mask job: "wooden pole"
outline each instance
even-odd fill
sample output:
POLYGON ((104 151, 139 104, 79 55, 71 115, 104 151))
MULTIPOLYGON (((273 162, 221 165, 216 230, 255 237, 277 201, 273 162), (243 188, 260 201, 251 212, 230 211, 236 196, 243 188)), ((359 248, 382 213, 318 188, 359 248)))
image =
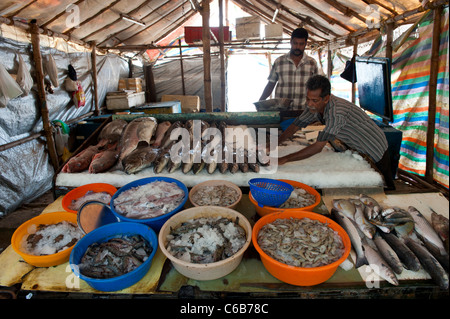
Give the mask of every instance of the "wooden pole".
POLYGON ((92 40, 91 45, 91 53, 92 71, 92 75, 94 91, 94 115, 97 116, 100 114, 99 108, 98 93, 97 71, 96 54, 96 42, 92 40))
POLYGON ((44 82, 44 76, 42 60, 40 49, 39 26, 37 25, 37 21, 33 19, 29 24, 29 28, 31 35, 32 48, 33 54, 33 58, 35 66, 36 72, 36 79, 38 98, 39 109, 40 109, 46 140, 50 158, 55 171, 56 172, 59 167, 59 162, 54 141, 53 134, 53 129, 49 119, 49 114, 46 97, 44 82))
POLYGON ((210 15, 210 7, 209 0, 202 0, 202 12, 201 10, 202 18, 202 30, 203 52, 204 76, 204 94, 205 106, 206 112, 212 112, 212 99, 211 76, 211 65, 210 32, 210 25, 209 21, 210 15))
MULTIPOLYGON (((358 42, 358 38, 353 38, 354 42, 353 49, 353 59, 355 59, 357 55, 358 42)), ((356 83, 352 83, 352 94, 351 99, 352 103, 355 103, 356 101, 356 83)))
POLYGON ((430 184, 434 180, 433 176, 434 150, 435 128, 436 109, 437 93, 437 82, 439 66, 439 54, 441 18, 442 12, 442 5, 434 10, 434 15, 431 58, 429 86, 429 106, 428 115, 427 138, 426 163, 426 169, 425 178, 430 184))
POLYGON ((328 44, 327 59, 327 76, 329 80, 331 80, 333 64, 332 61, 332 52, 330 47, 328 44))
POLYGON ((179 39, 179 43, 180 61, 181 75, 182 85, 182 89, 183 95, 186 95, 185 84, 184 72, 183 59, 182 52, 181 39, 179 39))
POLYGON ((221 74, 220 72, 221 88, 221 101, 220 108, 222 112, 226 112, 226 88, 225 67, 224 44, 224 39, 223 16, 223 0, 219 0, 219 34, 220 56, 220 66, 221 74))
POLYGON ((145 94, 146 98, 146 102, 157 102, 156 91, 155 83, 151 64, 149 64, 144 66, 144 74, 146 85, 145 94))

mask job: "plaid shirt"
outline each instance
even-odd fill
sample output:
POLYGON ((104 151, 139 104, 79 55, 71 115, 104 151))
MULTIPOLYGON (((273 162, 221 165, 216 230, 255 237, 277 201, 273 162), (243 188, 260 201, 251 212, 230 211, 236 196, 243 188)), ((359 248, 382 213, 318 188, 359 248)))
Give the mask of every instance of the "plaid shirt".
POLYGON ((268 80, 275 83, 278 82, 275 91, 275 98, 285 98, 294 100, 289 108, 291 110, 301 110, 305 109, 306 99, 306 83, 310 77, 319 73, 316 61, 304 53, 302 59, 297 67, 295 65, 290 57, 290 53, 283 55, 276 59, 271 70, 268 80))
POLYGON ((323 116, 318 113, 312 113, 307 109, 298 117, 294 120, 293 124, 301 128, 305 127, 314 122, 319 121, 326 126, 318 135, 317 141, 329 141, 337 138, 351 148, 355 150, 371 157, 375 163, 380 161, 388 147, 388 143, 385 135, 381 128, 359 107, 352 103, 344 99, 331 95, 330 100, 325 108, 323 116))

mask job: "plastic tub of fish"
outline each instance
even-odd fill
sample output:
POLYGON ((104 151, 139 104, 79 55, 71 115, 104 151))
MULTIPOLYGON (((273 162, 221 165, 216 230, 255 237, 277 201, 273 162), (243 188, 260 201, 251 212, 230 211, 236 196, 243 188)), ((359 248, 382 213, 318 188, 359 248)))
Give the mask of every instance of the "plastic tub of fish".
POLYGON ((163 254, 169 259, 176 270, 184 276, 197 280, 213 280, 227 275, 237 268, 241 261, 244 253, 251 243, 251 226, 249 222, 243 215, 236 211, 228 208, 216 206, 201 206, 183 210, 172 217, 164 224, 159 233, 159 246, 163 254), (228 236, 229 240, 224 240, 222 236, 228 236), (217 227, 221 227, 222 231, 218 231, 217 227))
POLYGON ((305 211, 296 212, 281 212, 269 214, 259 219, 253 227, 252 242, 259 255, 264 266, 268 272, 281 281, 298 286, 310 286, 319 284, 331 278, 340 264, 346 260, 350 252, 351 246, 349 237, 342 227, 332 220, 322 215, 305 211))
POLYGON ((238 204, 242 198, 242 192, 240 188, 235 184, 231 182, 223 180, 212 180, 203 182, 194 186, 189 193, 189 198, 191 203, 195 206, 219 206, 234 209, 238 204))
POLYGON ((13 234, 11 241, 12 248, 29 264, 38 267, 49 267, 58 265, 68 261, 71 252, 75 244, 75 242, 82 238, 84 234, 77 228, 77 215, 67 212, 55 212, 40 215, 29 220, 19 226, 13 234))
POLYGON ((137 180, 127 184, 119 189, 114 195, 111 200, 110 208, 114 215, 121 221, 142 223, 150 226, 157 232, 168 219, 182 209, 188 198, 188 189, 183 183, 176 179, 165 177, 151 177, 137 180))
POLYGON ((72 190, 65 195, 62 200, 62 205, 65 211, 73 213, 77 213, 79 209, 84 204, 89 201, 99 201, 109 205, 112 196, 117 192, 117 188, 112 185, 105 183, 93 183, 91 184, 87 184, 76 188, 72 190))
POLYGON ((256 201, 252 195, 251 190, 249 193, 249 198, 252 203, 255 207, 256 211, 260 216, 264 216, 275 212, 288 211, 311 211, 319 204, 321 200, 321 196, 315 189, 310 186, 296 181, 288 180, 280 180, 293 186, 294 189, 287 201, 283 203, 280 207, 276 207, 266 206, 261 207, 256 201))
POLYGON ((70 256, 70 266, 75 275, 83 280, 93 288, 100 291, 116 291, 124 289, 131 286, 139 281, 146 275, 149 270, 158 246, 157 237, 154 231, 147 225, 137 223, 121 222, 102 226, 90 232, 81 239, 75 246, 70 256), (100 263, 94 258, 99 255, 100 263), (109 264, 108 260, 113 260, 114 264, 109 264))

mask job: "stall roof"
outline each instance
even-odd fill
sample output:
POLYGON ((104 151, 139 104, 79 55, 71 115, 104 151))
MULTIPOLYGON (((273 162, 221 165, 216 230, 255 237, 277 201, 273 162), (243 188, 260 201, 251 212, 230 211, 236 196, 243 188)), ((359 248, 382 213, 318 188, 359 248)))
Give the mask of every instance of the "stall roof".
MULTIPOLYGON (((174 31, 187 24, 202 11, 202 0, 119 0, 111 1, 89 0, 3 0, 0 5, 0 15, 4 23, 26 24, 33 19, 37 20, 37 24, 50 35, 60 35, 68 39, 88 43, 95 41, 98 48, 110 49, 119 48, 123 49, 135 46, 151 46, 157 44, 174 31)), ((379 29, 381 25, 391 22, 399 24, 412 22, 425 10, 447 2, 442 0, 314 0, 223 0, 225 9, 231 2, 252 16, 258 16, 263 24, 277 23, 282 26, 284 34, 289 35, 296 27, 303 26, 310 32, 311 45, 342 41, 354 36, 360 36, 372 30, 379 29)), ((218 11, 219 1, 213 0, 210 4, 211 11, 218 11)))

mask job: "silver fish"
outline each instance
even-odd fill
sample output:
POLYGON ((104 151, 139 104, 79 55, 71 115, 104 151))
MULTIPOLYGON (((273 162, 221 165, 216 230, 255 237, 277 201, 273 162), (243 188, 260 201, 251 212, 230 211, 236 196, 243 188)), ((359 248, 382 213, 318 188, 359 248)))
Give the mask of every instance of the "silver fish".
POLYGON ((444 243, 447 253, 449 252, 449 219, 433 211, 431 215, 431 219, 432 225, 435 230, 439 235, 444 243))
POLYGON ((158 154, 158 150, 153 148, 152 146, 142 146, 144 147, 139 147, 132 151, 128 156, 123 159, 122 163, 124 170, 127 174, 134 174, 144 169, 145 168, 150 167, 155 160, 158 154))
POLYGON ((399 283, 398 279, 392 269, 386 263, 379 253, 367 244, 363 244, 364 249, 367 260, 369 265, 374 271, 377 275, 386 280, 393 285, 397 286, 399 283))
POLYGON ((396 274, 401 274, 402 270, 403 272, 403 267, 399 257, 398 256, 395 252, 393 248, 384 240, 378 232, 374 234, 374 242, 379 252, 384 259, 389 265, 396 274))
POLYGON ((441 255, 447 255, 444 244, 439 236, 431 225, 419 211, 413 206, 408 206, 408 210, 414 220, 415 224, 414 228, 415 230, 424 242, 428 243, 436 247, 441 255))
POLYGON ((364 194, 360 194, 359 196, 359 200, 365 204, 367 206, 380 206, 376 200, 369 196, 364 194))
POLYGON ((449 282, 448 275, 444 269, 440 264, 436 258, 423 246, 411 238, 409 237, 405 239, 406 244, 414 253, 417 256, 425 270, 429 273, 433 280, 438 284, 441 289, 447 290, 449 287, 449 282))
POLYGON ((334 199, 332 202, 333 207, 334 207, 341 212, 346 216, 351 219, 354 220, 354 215, 356 210, 355 206, 350 200, 346 199, 334 199))
POLYGON ((354 219, 359 228, 364 234, 366 236, 371 239, 373 238, 376 231, 376 227, 367 220, 364 214, 365 205, 361 202, 361 201, 357 200, 356 201, 352 201, 354 205, 355 208, 354 219))
POLYGON ((410 249, 406 245, 402 240, 392 233, 388 233, 380 232, 380 234, 383 238, 395 252, 399 258, 406 268, 412 271, 418 271, 421 267, 418 259, 410 249))
POLYGON ((363 265, 368 263, 367 259, 366 259, 362 243, 361 238, 355 225, 349 218, 339 211, 333 207, 332 213, 336 220, 338 224, 342 226, 349 236, 352 246, 356 254, 356 258, 355 267, 358 268, 363 265))

